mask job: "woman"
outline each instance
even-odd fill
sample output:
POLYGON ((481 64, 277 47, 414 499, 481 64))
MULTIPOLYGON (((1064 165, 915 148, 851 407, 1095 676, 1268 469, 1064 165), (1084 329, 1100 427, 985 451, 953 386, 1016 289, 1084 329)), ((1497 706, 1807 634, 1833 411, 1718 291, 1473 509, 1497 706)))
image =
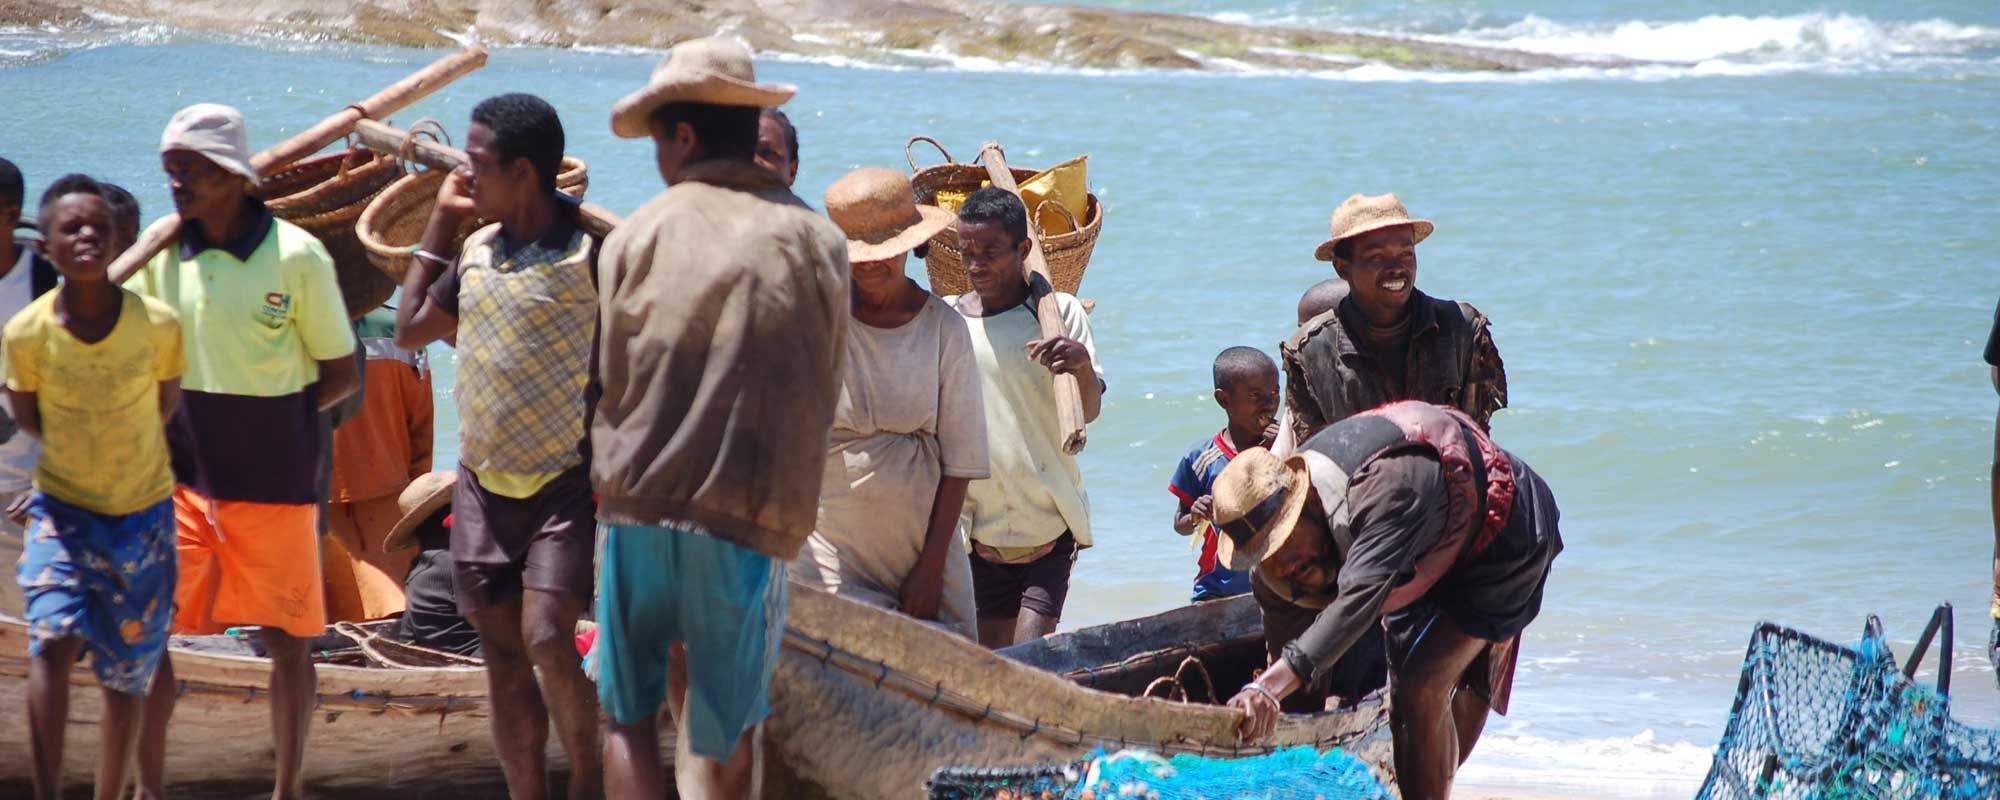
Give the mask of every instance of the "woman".
POLYGON ((828 216, 847 233, 851 271, 851 317, 846 341, 842 388, 830 434, 816 528, 790 569, 795 580, 874 605, 895 608, 973 639, 976 625, 969 561, 956 528, 969 481, 988 477, 984 412, 968 334, 958 313, 904 274, 907 255, 953 221, 947 211, 915 204, 911 183, 897 171, 865 167, 839 179, 824 195, 828 216))

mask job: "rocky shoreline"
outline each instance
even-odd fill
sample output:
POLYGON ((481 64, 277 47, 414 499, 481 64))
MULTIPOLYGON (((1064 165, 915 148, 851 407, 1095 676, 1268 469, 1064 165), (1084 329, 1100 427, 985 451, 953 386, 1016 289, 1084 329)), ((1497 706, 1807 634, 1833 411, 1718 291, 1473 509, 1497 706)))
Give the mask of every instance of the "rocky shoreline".
POLYGON ((881 61, 887 56, 915 60, 966 57, 1073 68, 1212 70, 1337 70, 1378 63, 1405 69, 1465 71, 1514 71, 1579 65, 1584 63, 1556 56, 1377 35, 1226 23, 1199 17, 1079 6, 995 2, 991 0, 350 0, 0 0, 0 24, 75 27, 106 24, 107 20, 155 23, 191 30, 417 46, 442 46, 467 37, 501 45, 666 47, 679 40, 721 32, 741 38, 760 51, 881 61))

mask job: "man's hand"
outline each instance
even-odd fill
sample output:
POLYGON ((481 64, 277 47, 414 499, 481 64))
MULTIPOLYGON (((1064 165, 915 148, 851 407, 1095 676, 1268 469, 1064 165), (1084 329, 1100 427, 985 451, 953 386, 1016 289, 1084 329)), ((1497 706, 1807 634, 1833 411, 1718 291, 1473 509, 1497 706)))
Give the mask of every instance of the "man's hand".
POLYGON ((1264 428, 1260 445, 1268 449, 1274 446, 1280 433, 1280 429, 1278 421, 1274 420, 1264 428))
POLYGON ((1199 521, 1212 521, 1213 495, 1203 495, 1190 506, 1189 513, 1199 521))
POLYGON ((925 569, 921 564, 905 577, 899 592, 899 603, 903 612, 912 617, 923 620, 935 620, 939 614, 942 598, 943 570, 925 569))
POLYGON ((1051 338, 1033 341, 1027 344, 1030 359, 1037 361, 1056 374, 1076 374, 1080 380, 1089 375, 1094 380, 1089 353, 1081 343, 1064 336, 1057 336, 1051 338))
POLYGON ((29 522, 28 508, 34 492, 21 492, 7 507, 4 512, 5 518, 19 527, 25 530, 29 522))
POLYGON ((1244 717, 1237 728, 1245 743, 1258 741, 1271 734, 1282 714, 1281 708, 1271 694, 1258 688, 1254 683, 1246 686, 1228 701, 1228 706, 1243 712, 1244 717))
POLYGON ((469 185, 471 174, 469 167, 462 166, 451 171, 439 187, 433 214, 460 220, 473 218, 477 213, 469 185))

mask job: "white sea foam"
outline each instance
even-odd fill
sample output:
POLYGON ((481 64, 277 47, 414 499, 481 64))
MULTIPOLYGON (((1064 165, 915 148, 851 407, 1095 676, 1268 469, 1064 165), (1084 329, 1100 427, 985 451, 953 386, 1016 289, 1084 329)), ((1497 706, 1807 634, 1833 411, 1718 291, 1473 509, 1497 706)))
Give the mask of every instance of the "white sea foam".
POLYGON ((1914 56, 1961 56, 2000 47, 2000 29, 1935 19, 1913 22, 1886 22, 1852 14, 1814 14, 1783 16, 1712 15, 1685 21, 1629 21, 1613 23, 1566 24, 1532 15, 1510 25, 1465 31, 1433 38, 1571 57, 1624 59, 1689 64, 1721 59, 1761 62, 1824 62, 1885 61, 1914 56))
POLYGON ((1628 738, 1553 740, 1527 735, 1487 735, 1480 738, 1471 760, 1460 770, 1459 781, 1469 786, 1495 789, 1536 788, 1544 790, 1559 788, 1587 790, 1591 796, 1613 798, 1691 797, 1706 773, 1712 759, 1709 749, 1685 741, 1661 742, 1650 729, 1628 738))

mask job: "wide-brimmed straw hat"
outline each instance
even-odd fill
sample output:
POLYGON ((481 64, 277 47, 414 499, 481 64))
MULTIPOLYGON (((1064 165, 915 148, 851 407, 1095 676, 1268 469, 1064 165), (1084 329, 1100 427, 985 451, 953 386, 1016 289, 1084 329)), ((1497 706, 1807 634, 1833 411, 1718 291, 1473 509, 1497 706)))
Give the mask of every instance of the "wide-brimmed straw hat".
POLYGON ((1281 548, 1291 535, 1306 505, 1311 487, 1307 464, 1297 454, 1282 461, 1267 449, 1258 447, 1240 452, 1217 477, 1212 487, 1213 505, 1210 523, 1219 532, 1217 557, 1233 571, 1247 570, 1264 561, 1281 548))
POLYGON ((1315 257, 1321 261, 1333 262, 1335 246, 1342 240, 1380 229, 1403 225, 1413 226, 1414 242, 1421 242, 1435 230, 1434 224, 1427 220, 1410 218, 1405 208, 1394 193, 1374 196, 1354 194, 1338 206, 1331 216, 1331 237, 1316 248, 1315 257))
POLYGON ((398 497, 398 506, 402 516, 385 539, 384 550, 397 551, 417 544, 414 535, 417 528, 438 510, 451 503, 458 478, 457 471, 438 471, 420 476, 410 483, 398 497))
POLYGON ((740 42, 722 37, 706 37, 683 42, 672 47, 654 71, 647 86, 619 100, 612 110, 612 130, 618 137, 643 139, 649 135, 648 116, 659 106, 673 102, 689 102, 729 106, 776 107, 788 101, 796 94, 797 87, 786 84, 758 84, 755 79, 750 50, 740 42))
POLYGON ((938 207, 917 204, 910 180, 898 170, 875 167, 864 167, 849 173, 838 180, 825 192, 824 201, 828 216, 847 235, 849 262, 856 263, 883 260, 905 253, 922 244, 954 221, 954 215, 938 207))

